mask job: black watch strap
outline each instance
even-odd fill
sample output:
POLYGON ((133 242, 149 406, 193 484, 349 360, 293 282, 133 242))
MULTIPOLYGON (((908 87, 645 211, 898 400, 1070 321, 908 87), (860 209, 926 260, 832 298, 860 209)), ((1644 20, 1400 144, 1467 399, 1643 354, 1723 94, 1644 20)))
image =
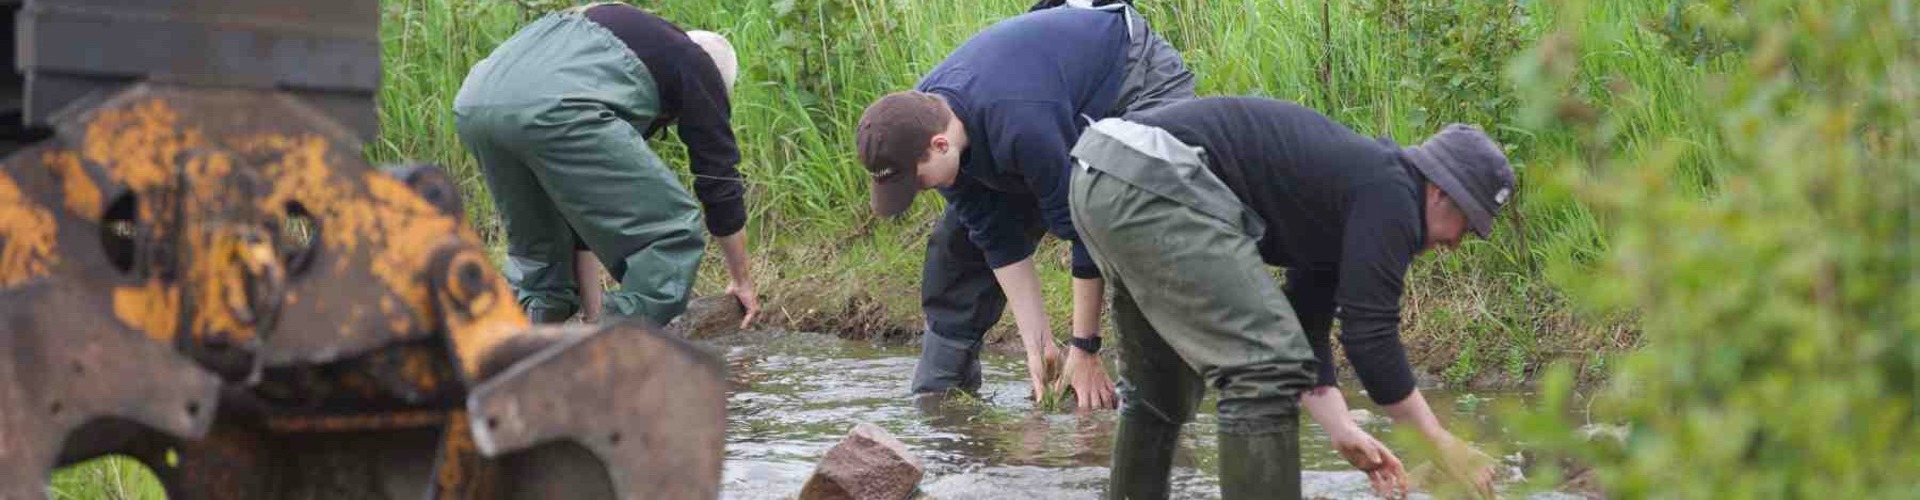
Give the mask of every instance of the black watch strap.
POLYGON ((1090 354, 1097 354, 1101 347, 1101 337, 1083 338, 1076 336, 1070 338, 1070 344, 1074 347, 1090 354))

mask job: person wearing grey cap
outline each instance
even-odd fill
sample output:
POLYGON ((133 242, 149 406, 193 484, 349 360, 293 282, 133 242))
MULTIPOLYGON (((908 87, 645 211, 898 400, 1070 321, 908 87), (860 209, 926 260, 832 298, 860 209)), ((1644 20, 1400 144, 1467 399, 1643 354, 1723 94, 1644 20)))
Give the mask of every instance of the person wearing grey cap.
POLYGON ((1329 331, 1336 317, 1342 323, 1340 343, 1368 395, 1398 423, 1417 432, 1440 451, 1442 469, 1490 495, 1491 463, 1444 428, 1421 396, 1400 340, 1400 304, 1408 265, 1423 250, 1455 248, 1469 231, 1485 239, 1513 190, 1514 175, 1500 146, 1475 126, 1451 124, 1420 145, 1409 147, 1363 136, 1315 111, 1287 102, 1251 97, 1200 98, 1091 125, 1071 151, 1075 162, 1068 194, 1074 225, 1113 293, 1112 315, 1121 349, 1121 414, 1109 492, 1111 498, 1164 498, 1179 427, 1190 419, 1207 386, 1218 389, 1220 482, 1224 498, 1298 498, 1299 492, 1298 412, 1301 405, 1327 431, 1336 451, 1367 475, 1382 494, 1404 493, 1404 469, 1390 450, 1351 422, 1335 374, 1329 331), (1267 272, 1267 265, 1286 267, 1286 286, 1279 287, 1267 272))

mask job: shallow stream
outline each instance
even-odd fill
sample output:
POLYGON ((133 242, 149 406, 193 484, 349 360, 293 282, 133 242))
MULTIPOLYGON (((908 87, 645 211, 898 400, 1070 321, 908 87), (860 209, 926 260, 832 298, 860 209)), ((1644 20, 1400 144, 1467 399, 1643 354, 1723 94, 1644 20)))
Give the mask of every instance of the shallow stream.
MULTIPOLYGON (((985 354, 985 382, 978 402, 919 403, 905 393, 917 358, 917 346, 880 347, 817 333, 748 333, 711 341, 726 354, 731 381, 724 497, 738 499, 789 498, 795 495, 825 451, 840 440, 855 422, 866 421, 886 429, 916 452, 928 470, 920 488, 927 496, 943 500, 1019 498, 1025 500, 1102 498, 1117 414, 1109 410, 1087 414, 1035 412, 1028 398, 1022 358, 985 354)), ((1214 421, 1211 398, 1184 430, 1173 473, 1174 498, 1217 498, 1214 421)), ((1309 421, 1302 421, 1303 491, 1307 498, 1371 498, 1366 480, 1330 450, 1325 434, 1309 421)), ((1496 402, 1524 398, 1525 394, 1467 394, 1428 389, 1424 394, 1448 425, 1484 424, 1496 402)), ((1391 426, 1362 396, 1349 394, 1349 403, 1371 411, 1361 425, 1385 441, 1391 426)), ((1503 474, 1516 474, 1512 463, 1502 464, 1503 474)))

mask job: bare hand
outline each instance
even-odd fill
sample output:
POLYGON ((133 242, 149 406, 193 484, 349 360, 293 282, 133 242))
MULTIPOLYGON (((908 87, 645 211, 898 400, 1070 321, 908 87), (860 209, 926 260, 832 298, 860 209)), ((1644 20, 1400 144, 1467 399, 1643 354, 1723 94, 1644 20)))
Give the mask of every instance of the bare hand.
POLYGON ((1465 442, 1457 439, 1451 439, 1441 447, 1439 464, 1443 472, 1455 480, 1471 486, 1482 498, 1496 498, 1494 486, 1494 460, 1465 442))
POLYGON ((1077 407, 1082 410, 1099 409, 1111 409, 1117 407, 1114 385, 1108 376, 1099 357, 1076 348, 1070 348, 1062 378, 1055 381, 1055 389, 1059 390, 1061 384, 1069 384, 1076 394, 1077 407))
POLYGON ((1062 356, 1058 349, 1049 342, 1043 349, 1036 351, 1031 349, 1027 351, 1029 374, 1033 400, 1037 402, 1042 401, 1046 396, 1046 389, 1048 385, 1057 375, 1062 363, 1062 356))
POLYGON ((1408 482, 1402 462, 1380 441, 1357 427, 1328 431, 1331 443, 1336 452, 1356 468, 1366 473, 1375 493, 1385 498, 1404 498, 1408 489, 1408 482))
POLYGON ((743 280, 737 279, 730 282, 726 290, 727 294, 736 298, 746 311, 740 324, 741 329, 747 329, 759 313, 761 308, 754 285, 750 280, 743 280))

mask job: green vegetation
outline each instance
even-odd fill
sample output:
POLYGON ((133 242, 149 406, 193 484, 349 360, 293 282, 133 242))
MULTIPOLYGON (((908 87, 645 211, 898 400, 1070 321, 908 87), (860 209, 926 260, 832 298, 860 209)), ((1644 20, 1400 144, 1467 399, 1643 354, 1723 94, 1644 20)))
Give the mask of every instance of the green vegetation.
POLYGON ((1912 498, 1920 486, 1920 326, 1920 255, 1914 230, 1920 214, 1920 14, 1909 1, 1865 0, 1839 3, 1771 0, 1692 2, 1672 10, 1679 17, 1657 27, 1676 36, 1675 52, 1691 61, 1718 58, 1730 64, 1693 88, 1711 131, 1710 170, 1696 170, 1699 145, 1677 137, 1633 145, 1623 141, 1639 124, 1605 102, 1660 102, 1663 91, 1616 75, 1632 66, 1591 63, 1645 32, 1641 26, 1593 24, 1613 2, 1567 2, 1546 41, 1512 67, 1527 101, 1523 126, 1575 138, 1576 148, 1547 168, 1555 190, 1592 206, 1609 242, 1593 266, 1554 261, 1551 275, 1584 305, 1636 314, 1650 347, 1618 357, 1611 383, 1594 404, 1597 418, 1626 424, 1627 438, 1587 443, 1563 418, 1572 374, 1563 370, 1547 378, 1545 411, 1520 412, 1534 444, 1594 466, 1611 494, 1626 498, 1912 498), (1704 195, 1684 181, 1704 173, 1714 180, 1704 195), (1610 80, 1606 99, 1580 83, 1610 80))
POLYGON ((145 500, 166 498, 165 492, 154 473, 138 461, 128 457, 115 455, 93 459, 55 473, 48 498, 55 500, 145 500))

